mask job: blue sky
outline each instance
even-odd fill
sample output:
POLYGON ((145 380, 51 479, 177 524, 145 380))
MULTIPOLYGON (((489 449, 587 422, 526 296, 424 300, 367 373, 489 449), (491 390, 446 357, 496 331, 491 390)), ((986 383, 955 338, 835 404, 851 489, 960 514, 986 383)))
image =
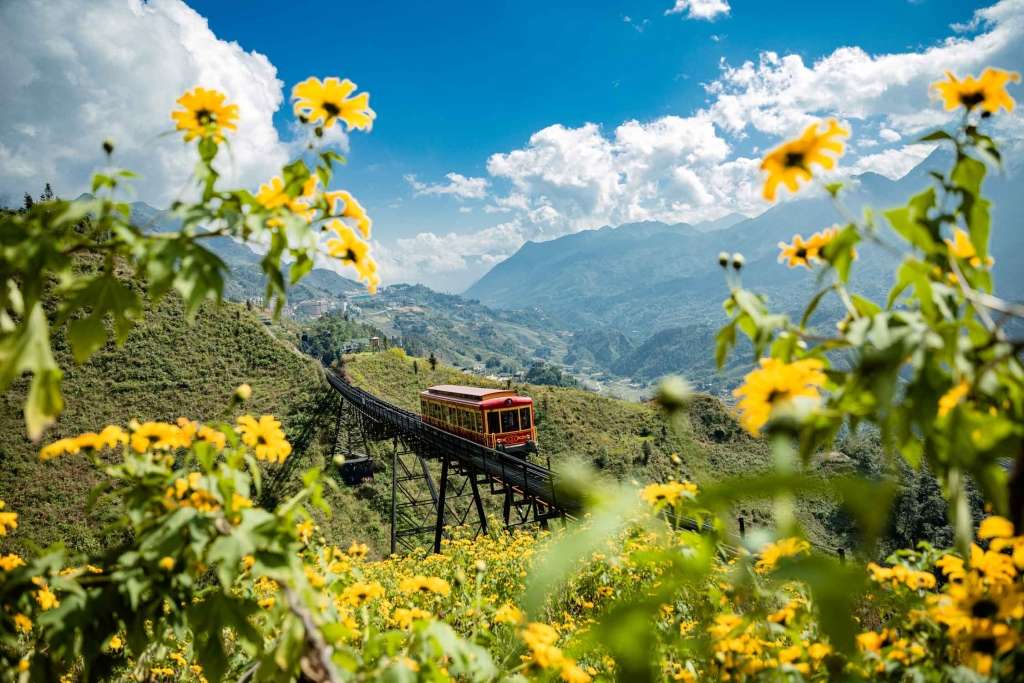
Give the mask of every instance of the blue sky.
MULTIPOLYGON (((288 99, 293 85, 311 75, 348 77, 369 93, 378 116, 372 133, 353 132, 348 141, 350 163, 337 180, 367 207, 374 222, 374 248, 384 282, 412 281, 459 292, 528 240, 549 240, 575 231, 644 220, 693 223, 735 212, 754 215, 768 208, 760 195, 760 159, 766 150, 823 118, 835 117, 854 131, 838 175, 874 171, 896 179, 931 151, 911 141, 950 119, 928 96, 928 86, 947 71, 978 74, 985 66, 1024 71, 1024 0, 867 0, 857 3, 769 3, 746 0, 634 0, 370 3, 236 0, 25 0, 0 7, 0 196, 6 202, 49 181, 65 196, 78 194, 100 162, 99 143, 108 136, 117 142, 117 163, 143 173, 136 197, 162 207, 179 193, 192 168, 177 139, 161 137, 177 96, 197 85, 223 90, 243 111, 225 180, 255 189, 299 151, 288 99)), ((996 135, 1010 142, 1011 158, 1024 158, 1024 120, 1019 111, 994 123, 996 135)))
MULTIPOLYGON (((869 0, 857 3, 791 2, 782 4, 739 0, 731 3, 730 13, 709 21, 664 14, 673 0, 599 1, 336 3, 325 22, 314 19, 324 6, 318 2, 291 2, 287 12, 274 0, 194 0, 189 4, 207 19, 216 36, 267 55, 288 87, 312 74, 349 77, 370 94, 378 119, 371 135, 354 134, 344 183, 360 193, 374 210, 380 235, 407 237, 423 230, 485 228, 480 216, 458 212, 461 205, 445 197, 408 199, 412 189, 402 176, 413 173, 423 182, 440 182, 448 172, 485 177, 487 157, 522 146, 533 133, 555 123, 575 128, 591 121, 610 129, 629 119, 649 120, 667 114, 686 115, 706 105, 708 97, 702 85, 718 77, 720 59, 737 65, 765 51, 800 54, 810 63, 842 46, 857 45, 871 53, 913 51, 950 36, 950 23, 967 21, 982 3, 945 0, 869 0), (405 198, 401 207, 388 208, 399 196, 405 198)), ((274 117, 283 135, 293 116, 286 106, 274 117)))

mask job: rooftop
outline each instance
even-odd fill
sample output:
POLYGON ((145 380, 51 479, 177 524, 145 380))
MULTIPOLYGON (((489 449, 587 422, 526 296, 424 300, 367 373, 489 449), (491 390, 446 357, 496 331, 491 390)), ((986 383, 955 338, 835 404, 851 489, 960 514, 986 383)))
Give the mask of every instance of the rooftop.
POLYGON ((438 385, 427 388, 429 393, 440 394, 482 400, 489 398, 496 398, 508 396, 515 396, 515 391, 513 390, 473 387, 454 385, 438 385))

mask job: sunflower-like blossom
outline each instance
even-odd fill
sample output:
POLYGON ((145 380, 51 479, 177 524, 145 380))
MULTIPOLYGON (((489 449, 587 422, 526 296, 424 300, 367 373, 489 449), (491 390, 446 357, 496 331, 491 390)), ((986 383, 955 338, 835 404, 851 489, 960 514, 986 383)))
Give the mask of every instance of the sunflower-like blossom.
POLYGON ((785 538, 773 543, 766 544, 759 552, 760 558, 756 564, 757 569, 764 570, 770 570, 775 569, 783 558, 794 558, 806 555, 810 549, 810 545, 807 541, 796 538, 785 538))
POLYGON ((315 77, 311 77, 293 88, 292 96, 295 114, 315 123, 321 122, 325 128, 330 128, 339 120, 347 124, 349 130, 356 129, 369 130, 376 115, 369 105, 369 94, 364 92, 353 97, 349 97, 357 88, 356 84, 347 79, 342 80, 335 77, 328 77, 322 81, 315 77))
POLYGON ((773 410, 796 399, 818 399, 826 378, 822 361, 815 359, 805 359, 788 363, 776 358, 762 358, 759 367, 747 375, 743 385, 733 391, 733 395, 739 399, 736 408, 740 422, 749 433, 757 435, 771 417, 773 410))
POLYGON ((373 581, 368 583, 357 582, 345 588, 341 596, 343 601, 355 607, 359 607, 385 594, 383 586, 377 581, 373 581))
POLYGON ((256 457, 261 460, 280 463, 291 454, 292 449, 281 427, 281 422, 277 420, 271 415, 263 415, 257 420, 251 416, 247 415, 238 418, 237 423, 242 442, 254 449, 256 457))
MULTIPOLYGON (((983 263, 976 250, 967 232, 957 227, 954 231, 953 239, 944 239, 951 257, 966 261, 973 267, 980 267, 983 263)), ((984 261, 984 265, 989 266, 994 265, 994 258, 988 255, 984 261)))
POLYGON ((946 109, 952 111, 962 106, 969 112, 977 108, 989 114, 995 114, 1002 108, 1009 112, 1013 111, 1015 102, 1005 88, 1010 81, 1020 82, 1020 74, 987 67, 979 78, 969 75, 961 81, 952 72, 947 72, 947 80, 934 83, 930 88, 936 90, 946 109))
POLYGON ((400 591, 408 593, 416 593, 446 595, 450 594, 450 585, 446 580, 436 577, 428 577, 421 575, 403 579, 400 584, 400 591))
MULTIPOLYGON (((313 220, 315 212, 311 205, 316 193, 318 182, 318 177, 314 175, 304 182, 300 191, 294 198, 290 196, 286 185, 281 177, 275 176, 267 183, 260 186, 255 197, 258 202, 268 209, 286 208, 298 215, 308 222, 313 220)), ((277 225, 281 222, 275 218, 267 222, 271 225, 277 225)))
POLYGON ((343 206, 340 217, 351 219, 364 238, 369 239, 371 233, 372 221, 368 216, 364 208, 352 196, 348 191, 341 190, 324 193, 333 211, 336 203, 341 202, 343 206))
POLYGON ((697 487, 694 483, 687 482, 670 481, 666 483, 657 483, 651 484, 641 490, 640 497, 651 505, 655 506, 663 504, 673 505, 680 500, 687 494, 694 495, 697 491, 697 487))
POLYGON ((960 383, 949 390, 939 399, 938 408, 938 417, 942 418, 947 416, 960 402, 969 393, 969 384, 965 381, 961 381, 960 383))
POLYGON ((9 530, 15 530, 18 526, 17 519, 19 514, 12 512, 2 512, 6 504, 4 501, 0 500, 0 536, 5 537, 7 536, 9 530))
POLYGON ((774 202, 778 185, 783 183, 792 193, 798 190, 800 180, 810 180, 812 176, 812 164, 827 170, 835 166, 835 158, 825 153, 830 152, 840 156, 843 151, 843 144, 838 138, 849 136, 849 131, 844 129, 834 120, 827 120, 825 132, 820 132, 820 124, 815 124, 807 128, 801 137, 784 144, 772 151, 764 159, 760 169, 768 172, 764 190, 764 198, 774 202))
POLYGON ((224 141, 223 131, 237 131, 236 121, 239 119, 238 106, 234 104, 225 105, 226 95, 218 91, 198 87, 186 93, 176 102, 184 108, 171 113, 171 117, 176 123, 176 129, 185 131, 184 141, 188 142, 198 137, 211 138, 218 142, 224 141))

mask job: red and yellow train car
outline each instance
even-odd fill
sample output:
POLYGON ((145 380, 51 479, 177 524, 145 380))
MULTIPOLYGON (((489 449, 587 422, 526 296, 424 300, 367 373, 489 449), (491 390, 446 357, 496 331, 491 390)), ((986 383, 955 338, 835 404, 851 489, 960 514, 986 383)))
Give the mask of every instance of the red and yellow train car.
POLYGON ((536 430, 534 425, 533 404, 532 398, 517 396, 515 391, 451 385, 432 386, 420 393, 421 421, 497 450, 536 452, 536 430))

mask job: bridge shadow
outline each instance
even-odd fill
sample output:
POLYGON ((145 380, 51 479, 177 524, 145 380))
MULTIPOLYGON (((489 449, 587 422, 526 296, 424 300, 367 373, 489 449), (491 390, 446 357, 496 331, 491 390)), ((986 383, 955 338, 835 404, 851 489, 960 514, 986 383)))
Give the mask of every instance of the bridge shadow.
MULTIPOLYGON (((309 469, 318 464, 312 460, 316 454, 315 444, 324 443, 330 438, 341 402, 341 397, 329 385, 325 384, 313 394, 310 400, 288 419, 288 439, 292 446, 292 453, 280 466, 264 471, 263 488, 258 501, 261 507, 273 509, 302 488, 301 476, 309 469)), ((330 449, 325 447, 323 451, 324 458, 330 458, 330 449)), ((330 468, 330 462, 323 462, 324 469, 330 468)))

